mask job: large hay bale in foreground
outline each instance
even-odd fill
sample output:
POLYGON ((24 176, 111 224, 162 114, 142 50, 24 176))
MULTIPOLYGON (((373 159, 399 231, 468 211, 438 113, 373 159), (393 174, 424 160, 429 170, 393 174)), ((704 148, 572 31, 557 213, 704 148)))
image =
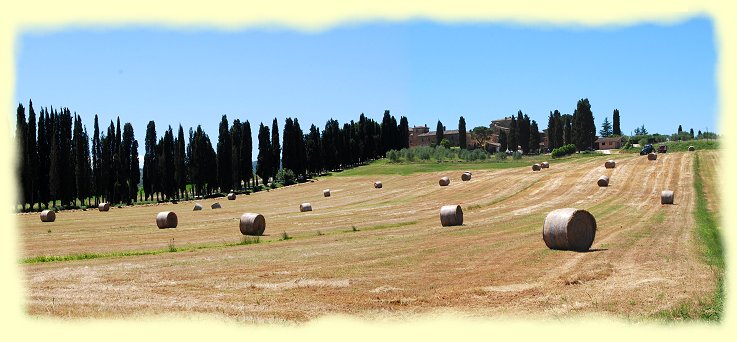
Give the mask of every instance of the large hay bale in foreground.
POLYGON ((601 175, 597 181, 597 185, 600 187, 607 187, 609 183, 609 177, 605 175, 601 175))
POLYGON ((323 193, 324 197, 330 197, 331 195, 330 189, 326 189, 322 191, 324 192, 323 193))
POLYGON ((170 228, 176 228, 178 223, 177 215, 171 211, 164 211, 166 212, 161 212, 157 214, 156 221, 157 225, 159 229, 170 228))
POLYGON ((300 212, 312 211, 312 207, 310 203, 302 203, 300 206, 300 212))
POLYGON ((674 202, 674 192, 670 190, 666 190, 661 192, 661 204, 673 204, 674 202))
POLYGON ((240 231, 243 235, 255 235, 259 236, 263 234, 265 230, 265 219, 263 215, 255 213, 245 213, 241 216, 239 225, 240 231))
POLYGON ((560 250, 587 251, 591 246, 594 240, 596 231, 596 223, 595 219, 588 211, 574 208, 563 208, 552 211, 545 218, 543 229, 543 239, 548 248, 560 250))
POLYGON ((98 204, 98 210, 101 212, 105 212, 109 211, 110 207, 110 204, 106 202, 103 202, 98 204))
POLYGON ((692 145, 688 147, 688 151, 695 151, 695 147, 692 145))
POLYGON ((193 211, 198 211, 203 209, 203 206, 199 203, 196 202, 193 208, 193 211))
POLYGON ((650 153, 649 153, 647 158, 649 159, 647 160, 656 160, 657 158, 657 154, 652 152, 650 153))
POLYGON ((374 182, 374 187, 377 188, 382 188, 382 186, 383 186, 381 181, 378 181, 374 182))
POLYGON ((42 222, 54 222, 55 220, 55 212, 51 210, 45 210, 40 213, 40 218, 42 222))
POLYGON ((604 165, 606 169, 612 169, 616 167, 616 163, 615 160, 609 159, 611 160, 607 160, 604 165))
POLYGON ((541 168, 549 168, 549 163, 547 162, 544 162, 540 163, 541 168))
POLYGON ((216 202, 211 205, 211 209, 220 209, 221 207, 222 206, 218 203, 220 202, 216 202))
POLYGON ((462 181, 470 181, 472 176, 471 172, 464 172, 461 177, 462 181))
POLYGON ((227 195, 227 199, 230 200, 235 200, 236 198, 236 194, 234 193, 230 193, 227 195))
POLYGON ((532 170, 535 171, 540 171, 541 169, 541 165, 539 164, 533 164, 532 166, 532 170))
POLYGON ((455 226, 463 224, 463 213, 460 205, 446 205, 441 207, 440 212, 440 217, 441 225, 445 227, 446 226, 455 226))
POLYGON ((448 186, 450 183, 450 179, 447 177, 441 177, 439 181, 439 185, 442 186, 448 186))

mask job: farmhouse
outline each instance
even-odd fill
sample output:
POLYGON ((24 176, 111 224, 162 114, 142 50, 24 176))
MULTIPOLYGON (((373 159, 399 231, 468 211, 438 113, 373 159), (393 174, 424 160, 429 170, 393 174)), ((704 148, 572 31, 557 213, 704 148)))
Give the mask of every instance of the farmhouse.
POLYGON ((623 140, 623 137, 601 137, 596 140, 595 139, 596 149, 600 150, 617 149, 621 148, 623 140))
MULTIPOLYGON (((421 146, 430 146, 436 142, 436 131, 429 131, 428 126, 414 126, 410 131, 410 147, 421 146)), ((451 146, 459 146, 459 130, 444 130, 443 134, 445 139, 449 140, 451 146)))

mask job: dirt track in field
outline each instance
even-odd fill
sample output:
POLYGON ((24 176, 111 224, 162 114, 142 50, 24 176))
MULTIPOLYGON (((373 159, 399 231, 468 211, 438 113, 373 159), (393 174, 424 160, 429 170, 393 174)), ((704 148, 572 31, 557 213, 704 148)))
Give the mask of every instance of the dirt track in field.
MULTIPOLYGON (((583 158, 563 163, 551 162, 550 168, 536 173, 527 168, 499 170, 473 170, 472 181, 462 182, 458 171, 416 174, 410 176, 326 177, 314 182, 240 197, 233 201, 219 199, 223 209, 209 210, 214 200, 203 200, 204 211, 192 212, 193 202, 111 209, 107 214, 94 211, 60 212, 55 223, 41 223, 37 215, 18 215, 22 257, 164 249, 171 243, 178 247, 201 245, 210 247, 176 253, 22 265, 27 289, 27 311, 32 314, 72 317, 127 317, 143 314, 179 312, 207 313, 250 322, 306 321, 326 314, 347 314, 363 317, 401 317, 408 314, 453 310, 472 316, 557 317, 588 312, 623 317, 640 317, 710 298, 715 284, 713 271, 705 265, 697 248, 693 217, 693 153, 671 153, 652 161, 640 156, 618 156, 616 169, 604 169, 605 157, 583 158), (542 226, 546 213, 563 206, 587 209, 596 217, 598 229, 592 250, 585 253, 549 250, 542 240, 542 226), (267 228, 260 244, 225 247, 216 246, 241 241, 237 220, 243 212, 259 212, 267 218, 267 228), (460 204, 465 212, 463 227, 440 227, 439 208, 446 204, 460 204), (158 230, 155 225, 156 212, 173 209, 180 217, 177 229, 158 230), (661 205, 659 194, 664 189, 675 190, 675 205, 661 205), (611 176, 609 188, 599 188, 595 182, 603 174, 611 176), (314 212, 299 213, 299 203, 311 202, 314 212), (447 175, 452 179, 449 187, 438 187, 438 178, 447 175), (373 180, 382 180, 384 188, 373 189, 373 180), (330 188, 333 196, 324 198, 321 190, 330 188), (281 242, 281 233, 294 238, 281 242)), ((707 185, 714 183, 717 151, 699 151, 707 185)), ((718 209, 717 195, 709 199, 718 209)))

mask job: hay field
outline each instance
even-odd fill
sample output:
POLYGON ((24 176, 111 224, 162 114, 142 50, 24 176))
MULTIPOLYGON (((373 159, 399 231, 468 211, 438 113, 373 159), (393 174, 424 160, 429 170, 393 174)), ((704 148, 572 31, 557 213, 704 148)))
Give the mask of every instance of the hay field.
MULTIPOLYGON (((474 317, 556 317, 595 313, 621 318, 642 317, 711 299, 715 286, 715 275, 698 251, 694 220, 693 163, 695 152, 661 154, 655 162, 644 156, 620 155, 615 169, 605 169, 604 162, 613 156, 574 159, 564 162, 551 161, 550 168, 533 173, 529 166, 499 170, 474 169, 471 181, 461 182, 462 171, 373 176, 325 177, 316 181, 228 199, 202 200, 203 211, 192 211, 194 202, 115 208, 105 213, 94 210, 59 212, 54 223, 41 223, 37 214, 18 214, 20 259, 49 255, 61 256, 95 252, 103 258, 22 264, 29 314, 60 317, 97 317, 114 318, 163 313, 202 313, 244 322, 302 322, 328 314, 346 314, 361 318, 402 318, 408 315, 451 311, 474 317), (596 218, 598 229, 591 252, 549 251, 542 239, 542 222, 549 211, 566 206, 589 210, 596 218), (248 211, 266 216, 266 231, 257 244, 240 245, 239 216, 248 211), (440 227, 439 209, 444 204, 460 204, 465 214, 463 227, 440 227), (180 223, 176 229, 156 229, 155 218, 158 211, 175 210, 180 223), (660 191, 666 189, 675 190, 675 205, 660 205, 660 191), (609 187, 596 186, 600 175, 610 176, 609 187), (299 204, 310 201, 314 211, 300 213, 299 204), (448 175, 452 183, 440 188, 438 178, 448 175), (133 251, 160 251, 151 255, 126 255, 133 251), (223 209, 209 209, 214 201, 221 202, 223 209), (383 189, 372 187, 375 180, 383 181, 383 189), (322 190, 330 188, 332 197, 323 197, 322 190)), ((718 151, 699 151, 707 195, 716 195, 718 151)), ((708 203, 718 209, 718 196, 711 196, 708 203)))

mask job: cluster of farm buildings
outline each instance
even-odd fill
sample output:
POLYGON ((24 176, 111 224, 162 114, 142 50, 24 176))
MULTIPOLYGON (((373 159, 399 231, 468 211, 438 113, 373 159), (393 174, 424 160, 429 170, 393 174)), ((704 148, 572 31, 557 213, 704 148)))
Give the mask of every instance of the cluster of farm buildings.
MULTIPOLYGON (((499 135, 503 131, 508 134, 512 123, 512 116, 501 119, 492 120, 490 126, 492 132, 485 144, 484 148, 491 153, 500 151, 499 135)), ((430 131, 427 125, 422 126, 415 126, 409 129, 409 147, 426 146, 430 146, 436 142, 436 131, 430 131)), ((623 137, 600 137, 595 141, 596 149, 604 150, 607 149, 618 149, 623 146, 623 137)), ((459 146, 459 130, 444 130, 443 134, 444 138, 448 139, 452 146, 459 146)), ((548 135, 548 130, 546 129, 539 133, 540 137, 540 144, 539 148, 541 151, 550 150, 548 135)), ((477 142, 470 138, 470 132, 468 132, 467 144, 469 148, 478 148, 477 142)))

